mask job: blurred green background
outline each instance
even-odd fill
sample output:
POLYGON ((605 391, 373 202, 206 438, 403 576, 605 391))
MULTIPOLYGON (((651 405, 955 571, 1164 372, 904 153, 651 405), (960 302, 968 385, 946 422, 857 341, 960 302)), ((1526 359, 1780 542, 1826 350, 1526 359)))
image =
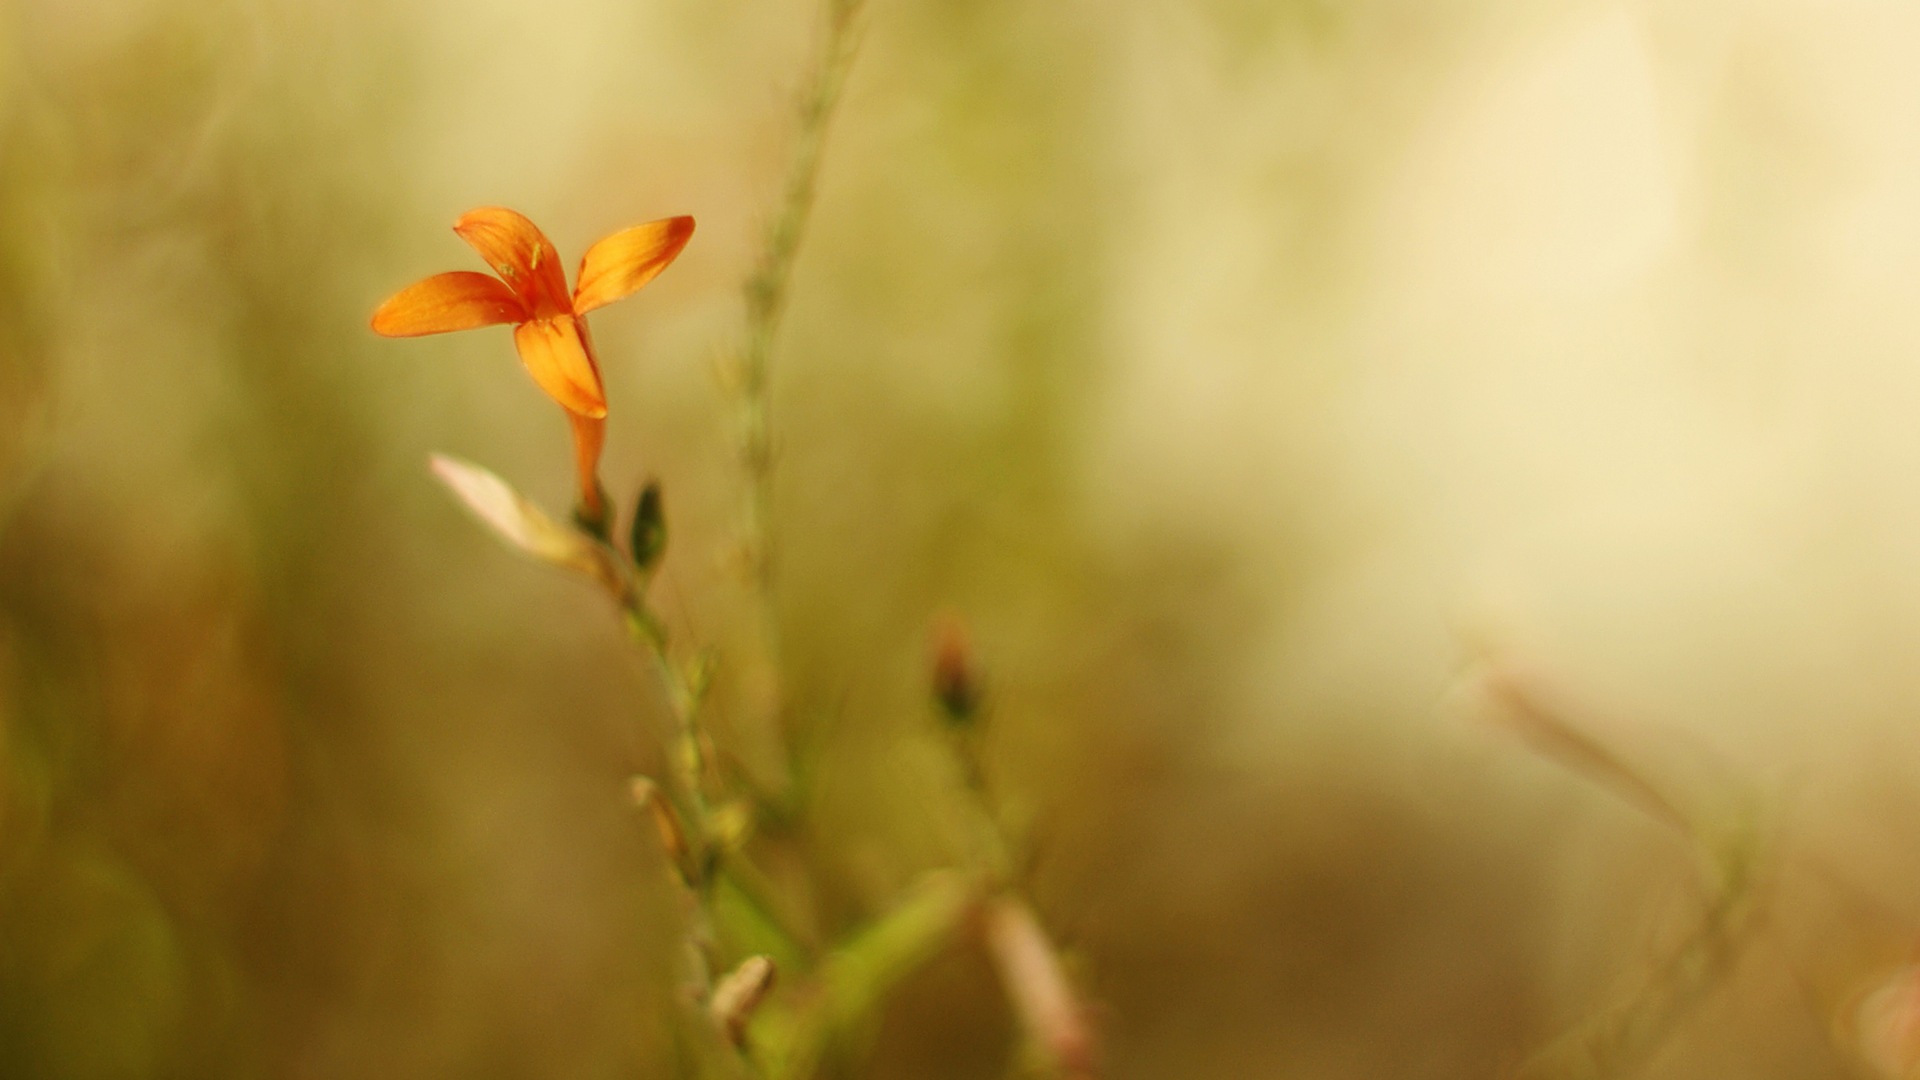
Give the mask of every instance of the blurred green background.
MULTIPOLYGON (((996 782, 1036 827, 1033 896, 1095 1006, 1113 1077, 1492 1077, 1637 981, 1699 904, 1688 847, 1585 780, 1484 725, 1454 692, 1467 640, 1497 640, 1593 707, 1591 732, 1706 805, 1756 806, 1784 855, 1768 937, 1647 1066, 1658 1076, 1846 1077, 1848 989, 1908 952, 1919 907, 1920 315, 1919 11, 1892 2, 1416 0, 871 0, 775 360, 779 600, 789 694, 831 734, 816 809, 822 922, 847 926, 955 855, 938 815, 923 643, 938 612, 965 616, 989 677, 996 782)), ((741 291, 779 192, 818 26, 812 4, 692 0, 3 0, 0 4, 0 1075, 16 1078, 665 1076, 664 1004, 682 915, 625 778, 661 768, 659 691, 601 596, 490 541, 425 474, 430 450, 478 460, 554 508, 569 498, 566 428, 495 330, 395 343, 365 326, 382 297, 425 274, 480 265, 447 228, 468 207, 502 203, 541 223, 569 261, 615 227, 684 212, 701 223, 685 255, 641 295, 592 317, 613 409, 605 476, 624 505, 648 475, 664 480, 674 543, 655 595, 681 639, 719 652, 719 735, 765 690, 735 548, 742 484, 722 368, 741 343, 741 291)), ((1020 1066, 1013 1028, 984 959, 958 948, 909 981, 845 1076, 994 1078, 1020 1066)))

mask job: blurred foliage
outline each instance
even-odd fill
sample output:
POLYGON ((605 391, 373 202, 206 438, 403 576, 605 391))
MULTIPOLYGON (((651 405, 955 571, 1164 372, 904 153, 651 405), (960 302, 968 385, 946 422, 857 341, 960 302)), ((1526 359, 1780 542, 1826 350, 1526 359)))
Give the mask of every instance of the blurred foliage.
MULTIPOLYGON (((1757 759, 1823 765, 1803 834, 1781 830, 1775 948, 1727 969, 1648 1075, 1845 1076, 1829 1013, 1914 936, 1911 608, 1910 419, 1904 237, 1872 200, 1913 203, 1887 104, 1906 83, 1848 83, 1848 57, 1908 37, 1869 21, 1831 45, 1792 15, 1596 3, 873 1, 770 372, 779 681, 808 739, 806 863, 768 869, 819 940, 895 941, 874 915, 967 851, 942 730, 928 706, 926 633, 941 612, 962 612, 990 695, 980 750, 1010 828, 1029 842, 1031 899, 1095 1003, 1114 1076, 1491 1077, 1621 996, 1719 900, 1696 885, 1698 850, 1554 768, 1433 718, 1456 662, 1447 605, 1477 557, 1535 575, 1578 679, 1681 724, 1606 732, 1709 792, 1757 759), (1610 278, 1615 228, 1611 150, 1546 174, 1590 202, 1479 182, 1525 172, 1527 140, 1461 120, 1510 75, 1521 109, 1556 72, 1609 62, 1618 22, 1636 48, 1623 83, 1657 97, 1667 245, 1610 278)), ((395 346, 365 329, 380 296, 466 253, 443 228, 470 205, 511 204, 549 224, 563 253, 631 221, 691 211, 702 231, 670 274, 594 324, 613 406, 606 479, 623 504, 657 476, 673 534, 654 593, 679 640, 715 654, 714 734, 751 776, 777 776, 760 729, 771 684, 738 554, 741 487, 724 365, 795 126, 791 104, 818 28, 810 3, 304 3, 299 0, 0 0, 0 1075, 42 1078, 665 1075, 682 911, 628 777, 663 772, 669 722, 651 673, 590 588, 506 558, 425 477, 428 451, 459 453, 558 506, 568 482, 565 428, 491 331, 395 346)), ((1016 1076, 1028 1065, 987 961, 907 935, 917 967, 870 948, 841 958, 899 981, 893 1005, 823 1054, 825 1076, 1016 1076)), ((1616 88, 1548 101, 1538 142, 1616 88)))

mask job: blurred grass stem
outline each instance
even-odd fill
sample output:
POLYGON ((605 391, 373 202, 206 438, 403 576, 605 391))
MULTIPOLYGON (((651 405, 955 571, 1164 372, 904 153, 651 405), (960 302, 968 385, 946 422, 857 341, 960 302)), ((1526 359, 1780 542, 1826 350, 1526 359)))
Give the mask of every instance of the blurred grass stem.
POLYGON ((1765 912, 1764 847, 1747 814, 1730 824, 1680 809, 1680 804, 1569 716, 1548 687, 1503 663, 1488 662, 1480 680, 1487 697, 1503 710, 1505 723, 1536 752, 1594 781, 1654 819, 1678 829, 1690 842, 1705 871, 1706 904, 1685 937, 1657 963, 1637 991, 1581 1020, 1519 1066, 1513 1074, 1516 1080, 1593 1080, 1630 1075, 1646 1065, 1704 1000, 1730 977, 1756 936, 1765 912))
POLYGON ((692 875, 686 884, 699 896, 703 909, 710 906, 717 878, 724 876, 736 895, 751 908, 766 930, 779 938, 784 946, 800 952, 802 939, 768 895, 763 883, 749 868, 734 868, 724 853, 713 850, 714 810, 706 794, 706 773, 712 757, 700 720, 700 706, 704 696, 704 680, 690 679, 671 658, 669 634, 663 621, 647 607, 637 587, 623 607, 624 620, 631 638, 651 654, 676 725, 676 743, 673 755, 676 776, 692 825, 691 850, 684 862, 692 875))
POLYGON ((1488 661, 1479 678, 1487 698, 1500 709, 1506 726, 1538 753, 1591 780, 1652 817, 1693 836, 1698 830, 1696 820, 1639 770, 1566 717, 1569 710, 1546 687, 1507 664, 1488 661))
POLYGON ((1764 914, 1763 883, 1757 880, 1758 854, 1749 844, 1733 841, 1723 853, 1723 877, 1701 917, 1685 939, 1658 964, 1638 991, 1576 1025, 1515 1070, 1515 1080, 1592 1080, 1629 1075, 1646 1065, 1697 1007, 1730 976, 1756 936, 1764 914))
POLYGON ((757 600, 763 648, 773 683, 771 709, 774 726, 784 740, 791 781, 794 770, 794 738, 781 675, 783 651, 775 593, 773 497, 774 462, 770 415, 770 379, 774 346, 787 301, 796 257, 811 216, 828 130, 857 51, 859 19, 865 0, 823 0, 824 38, 799 102, 798 129, 779 206, 768 227, 758 264, 744 285, 746 332, 738 379, 741 463, 746 479, 743 543, 749 578, 757 600))

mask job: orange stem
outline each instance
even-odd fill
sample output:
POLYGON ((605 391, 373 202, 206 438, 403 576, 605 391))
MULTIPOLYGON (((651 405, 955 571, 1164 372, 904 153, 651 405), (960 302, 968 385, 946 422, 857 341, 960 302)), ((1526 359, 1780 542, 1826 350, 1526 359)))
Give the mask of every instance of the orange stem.
POLYGON ((580 504, 583 516, 596 521, 606 515, 597 474, 598 465, 605 439, 605 419, 586 417, 569 411, 580 491, 580 504))

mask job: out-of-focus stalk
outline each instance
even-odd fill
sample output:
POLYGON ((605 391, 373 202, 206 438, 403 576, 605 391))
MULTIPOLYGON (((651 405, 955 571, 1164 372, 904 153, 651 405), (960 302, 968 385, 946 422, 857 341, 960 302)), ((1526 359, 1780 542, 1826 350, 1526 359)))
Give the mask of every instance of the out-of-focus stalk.
POLYGON ((770 419, 770 382, 774 345, 786 305, 795 261, 810 218, 828 130, 857 50, 859 21, 865 0, 823 0, 824 36, 819 54, 799 100, 799 124, 780 203, 768 226, 759 260, 744 286, 745 338, 737 373, 740 460, 746 480, 742 543, 750 583, 756 597, 762 645, 770 681, 771 730, 780 732, 792 772, 796 736, 781 677, 782 641, 775 595, 775 525, 772 511, 775 462, 770 419))
POLYGON ((1674 797, 1585 728, 1543 680, 1526 676, 1510 662, 1483 659, 1474 682, 1499 713, 1499 722, 1542 756, 1593 781, 1660 823, 1674 827, 1689 842, 1704 872, 1705 905, 1684 939, 1654 964, 1639 989, 1579 1021, 1521 1064, 1514 1073, 1515 1080, 1591 1080, 1628 1075, 1647 1062, 1711 993, 1726 982, 1755 939, 1766 914, 1770 885, 1768 852, 1749 812, 1724 821, 1684 808, 1692 802, 1674 797))

